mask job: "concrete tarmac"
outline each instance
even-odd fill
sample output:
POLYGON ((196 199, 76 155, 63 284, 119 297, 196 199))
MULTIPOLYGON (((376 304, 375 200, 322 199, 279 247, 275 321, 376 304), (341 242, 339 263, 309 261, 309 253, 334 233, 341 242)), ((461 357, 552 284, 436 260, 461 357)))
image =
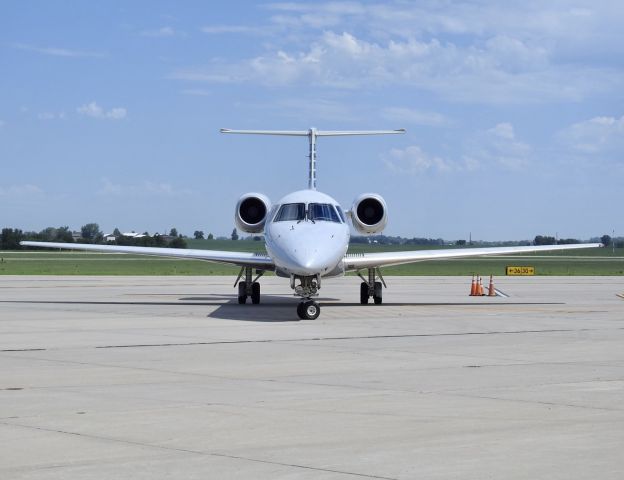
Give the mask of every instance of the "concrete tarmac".
POLYGON ((496 286, 510 297, 469 297, 470 277, 388 277, 383 306, 359 306, 359 278, 353 277, 324 281, 321 293, 322 313, 316 321, 298 321, 287 280, 263 277, 261 305, 237 305, 232 277, 26 277, 0 276, 0 479, 349 479, 354 478, 426 479, 624 479, 624 297, 624 277, 496 277, 496 286))

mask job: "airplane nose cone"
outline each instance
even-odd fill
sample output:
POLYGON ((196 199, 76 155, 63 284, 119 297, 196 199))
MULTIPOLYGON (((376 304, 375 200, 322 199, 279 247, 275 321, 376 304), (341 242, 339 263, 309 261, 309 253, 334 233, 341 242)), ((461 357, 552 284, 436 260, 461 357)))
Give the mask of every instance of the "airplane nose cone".
POLYGON ((325 259, 326 255, 322 255, 317 251, 307 249, 301 252, 297 252, 293 257, 294 263, 306 270, 313 271, 320 271, 329 268, 329 264, 328 260, 331 260, 326 257, 325 259))
POLYGON ((311 276, 319 274, 326 275, 335 269, 341 261, 346 250, 348 235, 343 224, 334 224, 323 222, 314 223, 304 222, 293 224, 277 222, 271 224, 267 238, 267 250, 274 259, 277 269, 284 273, 305 276, 311 276))
POLYGON ((305 244, 296 246, 289 253, 289 262, 293 273, 304 275, 314 274, 319 273, 324 274, 333 269, 340 260, 341 254, 326 244, 322 246, 315 242, 305 242, 305 244))

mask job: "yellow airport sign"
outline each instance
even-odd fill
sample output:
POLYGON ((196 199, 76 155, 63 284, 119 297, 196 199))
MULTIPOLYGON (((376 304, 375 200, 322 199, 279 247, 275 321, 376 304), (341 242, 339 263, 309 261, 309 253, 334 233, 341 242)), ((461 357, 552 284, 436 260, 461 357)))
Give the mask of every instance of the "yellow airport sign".
POLYGON ((535 275, 535 267, 531 266, 506 266, 506 276, 530 276, 535 275))

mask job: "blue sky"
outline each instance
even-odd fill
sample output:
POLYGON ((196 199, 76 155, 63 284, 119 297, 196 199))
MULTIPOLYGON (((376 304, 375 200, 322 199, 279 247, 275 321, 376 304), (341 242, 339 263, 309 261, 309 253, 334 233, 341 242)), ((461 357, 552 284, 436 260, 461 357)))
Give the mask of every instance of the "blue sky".
POLYGON ((307 186, 306 139, 220 135, 219 127, 246 129, 366 129, 407 128, 406 136, 319 139, 318 188, 334 197, 347 209, 358 194, 374 190, 384 196, 390 208, 386 234, 453 239, 468 238, 490 240, 529 239, 539 234, 581 238, 624 232, 622 209, 624 170, 624 3, 608 1, 496 2, 483 1, 361 2, 88 2, 4 1, 0 20, 0 225, 32 230, 68 224, 73 229, 95 221, 105 230, 163 231, 174 227, 190 236, 197 229, 223 236, 232 232, 235 200, 246 191, 261 191, 275 201, 288 192, 307 186))

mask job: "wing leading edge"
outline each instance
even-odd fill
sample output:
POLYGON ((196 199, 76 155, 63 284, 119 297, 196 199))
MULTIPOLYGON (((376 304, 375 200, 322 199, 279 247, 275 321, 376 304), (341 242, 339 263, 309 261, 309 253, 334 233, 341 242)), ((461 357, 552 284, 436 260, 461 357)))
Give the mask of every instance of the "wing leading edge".
POLYGON ((214 262, 255 268, 263 270, 274 270, 274 262, 268 255, 248 252, 238 252, 192 249, 183 249, 148 247, 118 246, 108 245, 77 244, 65 243, 24 241, 19 243, 24 246, 73 250, 89 251, 107 253, 117 253, 147 255, 165 257, 204 260, 214 262))
MULTIPOLYGON (((473 248, 405 251, 351 254, 347 254, 344 259, 344 267, 346 271, 405 264, 428 260, 434 260, 510 254, 568 250, 601 247, 600 242, 591 244, 582 244, 539 246, 473 248)), ((134 254, 176 258, 195 259, 240 266, 245 266, 265 270, 275 270, 275 265, 272 259, 267 255, 255 253, 191 249, 182 249, 146 247, 120 246, 22 241, 21 245, 34 247, 114 253, 134 254)))
POLYGON ((345 270, 355 270, 413 263, 421 261, 471 257, 510 254, 554 251, 601 247, 601 243, 583 244, 536 246, 506 247, 471 248, 428 250, 351 254, 347 254, 344 259, 345 270))

